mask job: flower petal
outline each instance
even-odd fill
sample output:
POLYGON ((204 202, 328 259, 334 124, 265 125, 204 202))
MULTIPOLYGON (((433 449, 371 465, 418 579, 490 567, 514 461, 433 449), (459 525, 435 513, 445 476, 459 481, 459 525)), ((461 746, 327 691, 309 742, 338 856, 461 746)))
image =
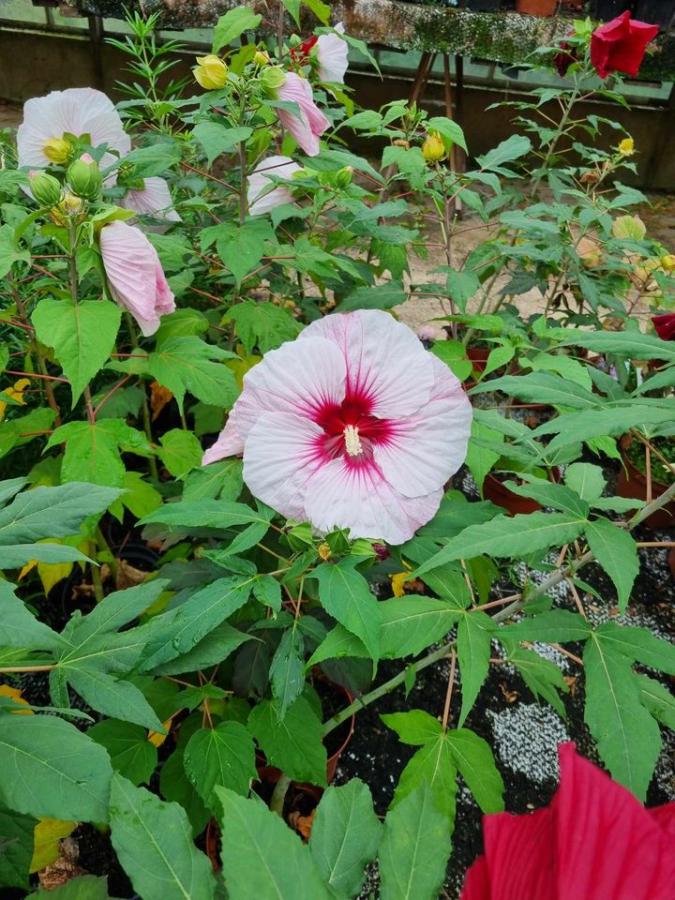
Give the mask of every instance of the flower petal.
POLYGON ((348 373, 348 392, 367 398, 372 404, 371 414, 383 418, 396 418, 411 415, 421 409, 429 400, 435 381, 433 358, 425 349, 411 329, 395 320, 390 314, 377 310, 360 310, 352 313, 332 315, 311 323, 300 335, 301 341, 320 336, 332 341, 340 348, 346 362, 348 373))
POLYGON ((304 505, 305 486, 312 473, 321 463, 320 456, 317 452, 317 443, 322 433, 320 427, 305 417, 283 412, 264 412, 252 427, 245 442, 243 478, 253 495, 285 516, 303 521, 307 518, 304 505))
MULTIPOLYGON (((560 900, 554 888, 554 829, 553 816, 549 807, 530 814, 516 816, 506 813, 485 816, 483 820, 484 840, 491 900, 560 900)), ((579 892, 574 900, 588 899, 579 892)))
POLYGON ((202 459, 202 465, 207 465, 213 462, 232 456, 242 454, 244 449, 244 443, 237 427, 237 419, 234 407, 230 412, 227 420, 215 443, 209 448, 205 452, 202 459))
MULTIPOLYGON (((319 64, 319 76, 323 82, 334 83, 343 83, 348 66, 349 47, 346 41, 335 34, 325 34, 318 37, 316 51, 319 64)), ((344 33, 344 26, 340 23, 335 27, 335 32, 344 33)))
POLYGON ((304 504, 307 518, 319 531, 328 532, 336 527, 349 529, 351 538, 381 538, 393 545, 404 543, 412 537, 417 529, 433 518, 440 504, 442 489, 421 497, 406 498, 392 488, 373 465, 352 466, 342 456, 322 464, 315 470, 305 485, 304 504))
POLYGON ((295 139, 304 152, 309 156, 316 156, 320 151, 320 137, 329 126, 330 122, 314 102, 311 86, 307 80, 292 72, 287 72, 284 84, 278 89, 278 96, 280 100, 293 102, 298 105, 298 113, 280 109, 276 111, 282 125, 295 139))
POLYGON ((254 216, 264 214, 281 205, 292 202, 292 196, 289 190, 282 186, 273 187, 275 179, 290 180, 296 172, 301 171, 301 167, 288 157, 276 155, 265 158, 259 163, 249 177, 247 194, 250 214, 254 216))
POLYGON ((491 896, 488 871, 487 862, 484 856, 480 856, 470 867, 466 874, 460 898, 460 900, 491 900, 491 896))
POLYGON ((173 202, 168 184, 164 178, 152 176, 144 179, 144 188, 140 190, 129 190, 120 202, 121 206, 141 214, 149 215, 172 222, 180 222, 181 218, 173 207, 173 202))
POLYGON ((439 489, 460 467, 465 460, 471 428, 472 407, 458 380, 440 360, 431 356, 436 381, 429 402, 415 415, 396 421, 392 424, 392 433, 387 440, 374 446, 374 459, 388 482, 400 493, 407 497, 419 496, 439 489))

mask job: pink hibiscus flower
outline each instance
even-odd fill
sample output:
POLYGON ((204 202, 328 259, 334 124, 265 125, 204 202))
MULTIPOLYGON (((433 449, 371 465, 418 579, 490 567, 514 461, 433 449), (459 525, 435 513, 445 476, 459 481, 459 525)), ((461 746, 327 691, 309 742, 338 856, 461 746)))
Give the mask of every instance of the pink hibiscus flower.
POLYGON ((283 83, 277 92, 278 100, 293 102, 298 105, 298 112, 278 109, 277 114, 282 125, 295 139, 303 151, 309 156, 316 156, 320 151, 320 137, 329 126, 330 122, 314 102, 311 86, 307 80, 292 72, 287 72, 283 83))
POLYGON ((310 522, 322 533, 337 527, 349 529, 352 537, 381 538, 393 545, 405 542, 436 513, 443 495, 443 486, 465 459, 472 417, 470 404, 458 380, 442 362, 426 351, 412 331, 383 311, 369 310, 328 316, 307 326, 298 339, 268 353, 244 378, 244 387, 217 442, 205 454, 203 464, 243 452, 245 482, 254 495, 290 519, 310 522))
POLYGON ((644 57, 647 45, 656 37, 659 31, 659 26, 631 19, 630 11, 626 11, 619 16, 597 28, 592 34, 590 51, 591 61, 599 76, 604 79, 613 72, 621 72, 633 77, 637 76, 644 57))
MULTIPOLYGON (((70 134, 77 138, 87 135, 91 146, 96 147, 105 144, 120 156, 126 155, 131 150, 131 141, 111 100, 102 92, 89 88, 72 88, 62 91, 53 91, 45 96, 28 100, 23 107, 24 118, 17 131, 18 167, 44 168, 55 162, 67 163, 68 141, 63 135, 70 134)), ((102 168, 112 164, 117 157, 106 152, 101 161, 102 168)))
POLYGON ((120 205, 137 213, 150 215, 168 222, 181 222, 181 216, 175 211, 168 183, 165 179, 157 176, 143 178, 143 188, 129 190, 121 200, 120 205))
POLYGON ((506 813, 485 816, 483 822, 485 852, 468 871, 460 900, 672 900, 675 883, 675 802, 649 811, 626 789, 577 753, 573 742, 559 746, 560 785, 550 805, 531 814, 516 816, 506 813))
POLYGON ((174 296, 166 280, 162 267, 155 249, 140 229, 117 220, 103 227, 100 234, 100 243, 103 262, 111 293, 115 300, 132 314, 139 326, 143 335, 148 336, 156 332, 160 323, 160 317, 175 310, 174 296))
POLYGON ((322 35, 318 37, 314 51, 317 57, 320 80, 324 82, 342 84, 348 67, 349 48, 345 40, 337 35, 344 34, 345 28, 340 22, 335 28, 335 33, 322 35))
POLYGON ((263 159, 256 167, 249 177, 248 181, 247 194, 250 214, 254 216, 264 214, 281 205, 292 202, 292 196, 290 190, 282 185, 274 186, 274 179, 291 180, 294 174, 302 170, 300 166, 287 156, 274 155, 263 159))

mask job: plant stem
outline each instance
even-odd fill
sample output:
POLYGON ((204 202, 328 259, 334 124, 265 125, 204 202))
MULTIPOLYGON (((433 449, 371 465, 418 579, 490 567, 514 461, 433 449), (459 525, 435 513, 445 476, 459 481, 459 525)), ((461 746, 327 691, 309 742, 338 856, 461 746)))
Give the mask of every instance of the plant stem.
POLYGON ((27 666, 5 667, 0 667, 0 674, 24 673, 41 672, 45 672, 50 671, 56 668, 58 664, 46 664, 42 665, 27 666))
MULTIPOLYGON (((146 391, 144 384, 143 389, 142 412, 144 432, 151 447, 153 442, 150 410, 148 404, 146 391)), ((126 312, 125 315, 132 345, 135 352, 139 347, 138 336, 137 336, 135 323, 130 313, 126 312)), ((154 455, 148 456, 148 462, 151 476, 154 481, 159 481, 159 474, 156 460, 154 455)))
POLYGON ((270 810, 283 818, 283 810, 286 795, 292 780, 282 773, 279 778, 275 786, 270 802, 270 810))
POLYGON ((443 731, 447 731, 450 710, 454 684, 456 665, 456 651, 453 646, 451 653, 450 669, 442 719, 442 727, 443 731))

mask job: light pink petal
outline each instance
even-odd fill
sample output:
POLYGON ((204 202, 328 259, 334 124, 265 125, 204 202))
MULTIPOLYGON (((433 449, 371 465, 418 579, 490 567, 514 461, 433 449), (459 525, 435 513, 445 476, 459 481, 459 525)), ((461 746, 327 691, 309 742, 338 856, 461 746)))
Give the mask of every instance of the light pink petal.
POLYGON ((576 752, 573 744, 569 743, 559 747, 561 777, 559 789, 551 805, 555 818, 555 849, 557 876, 557 899, 562 900, 640 900, 672 900, 675 888, 675 856, 672 839, 629 790, 612 780, 608 775, 576 752))
POLYGON ((442 489, 421 497, 406 498, 392 488, 372 465, 354 466, 348 464, 342 456, 320 466, 306 482, 304 504, 307 518, 319 531, 328 532, 336 527, 349 529, 351 538, 380 538, 392 545, 404 543, 411 538, 418 529, 436 514, 442 498, 442 489))
POLYGON ((152 176, 144 179, 144 188, 140 190, 129 190, 120 202, 121 206, 141 214, 147 214, 171 222, 180 222, 181 218, 173 207, 173 203, 168 183, 163 177, 152 176))
POLYGON ((148 336, 156 331, 160 323, 160 316, 175 311, 175 300, 166 280, 160 261, 154 248, 140 229, 117 220, 101 229, 100 239, 102 258, 111 293, 118 303, 128 309, 138 323, 143 335, 148 336))
POLYGON ((204 454, 202 460, 202 465, 206 465, 213 462, 235 455, 242 455, 244 448, 244 442, 239 432, 238 425, 237 402, 229 413, 225 425, 216 441, 204 454))
POLYGON ((436 380, 429 402, 413 415, 394 422, 392 435, 383 443, 374 446, 374 458, 385 478, 397 491, 407 497, 415 497, 439 489, 459 469, 465 459, 471 429, 472 407, 460 383, 447 366, 431 355, 436 380))
POLYGON ((285 516, 303 521, 307 518, 304 503, 305 486, 312 473, 321 465, 320 456, 317 452, 317 443, 322 434, 322 429, 307 418, 284 412, 265 412, 258 419, 248 434, 245 445, 243 474, 244 480, 253 495, 285 516))
POLYGON ((263 412, 284 412, 307 418, 314 418, 318 410, 327 405, 342 403, 345 393, 345 366, 344 359, 335 345, 320 337, 299 344, 295 341, 286 343, 277 349, 267 353, 262 361, 245 374, 243 391, 235 406, 238 430, 245 442, 252 427, 263 412))
MULTIPOLYGON (((548 807, 532 813, 518 816, 502 813, 485 816, 483 820, 484 842, 490 888, 490 900, 560 900, 555 890, 554 834, 553 815, 548 807)), ((574 900, 588 899, 582 894, 577 894, 574 900)))
POLYGON ((288 157, 275 155, 268 157, 259 163, 249 177, 247 194, 250 214, 255 216, 267 213, 279 206, 292 202, 292 197, 290 190, 280 185, 270 190, 275 179, 290 180, 296 172, 301 171, 301 167, 288 157))
MULTIPOLYGON (((319 76, 323 82, 334 83, 343 83, 348 66, 349 47, 346 41, 334 34, 320 35, 317 41, 316 50, 319 66, 319 76)), ((341 23, 336 26, 335 31, 344 33, 344 27, 341 23)))
MULTIPOLYGON (((111 100, 102 92, 89 88, 71 88, 63 91, 54 91, 44 97, 32 98, 25 103, 23 121, 17 132, 18 166, 45 167, 51 163, 43 150, 45 144, 49 139, 62 137, 64 133, 71 133, 78 137, 89 133, 93 147, 105 144, 123 156, 131 150, 131 143, 123 128, 121 120, 111 100)), ((112 162, 115 158, 107 153, 102 161, 103 166, 112 162)))
POLYGON ((335 314, 313 322, 300 334, 300 342, 320 336, 332 341, 339 347, 346 360, 350 391, 369 398, 373 404, 372 414, 382 418, 396 419, 414 414, 429 402, 435 382, 433 356, 427 352, 411 329, 395 320, 390 314, 377 310, 360 310, 352 313, 335 314))
POLYGON ((313 101, 312 89, 309 83, 295 73, 288 72, 284 84, 278 89, 278 96, 280 100, 297 103, 299 109, 297 113, 279 109, 277 113, 282 125, 295 139, 304 152, 309 156, 316 156, 320 151, 320 137, 329 126, 330 122, 313 101))

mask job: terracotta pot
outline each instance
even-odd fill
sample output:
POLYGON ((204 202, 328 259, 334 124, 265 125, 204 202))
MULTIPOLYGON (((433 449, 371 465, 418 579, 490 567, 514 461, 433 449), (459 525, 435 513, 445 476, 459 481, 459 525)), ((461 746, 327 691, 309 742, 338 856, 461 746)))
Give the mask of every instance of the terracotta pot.
MULTIPOLYGON (((484 499, 489 500, 507 510, 511 515, 522 514, 529 514, 541 510, 541 506, 536 500, 519 495, 507 488, 497 475, 489 473, 484 480, 483 489, 484 499)), ((552 480, 558 483, 560 479, 560 471, 557 467, 551 471, 552 480)), ((505 480, 515 480, 518 476, 510 475, 505 480)))
MULTIPOLYGON (((621 451, 623 466, 620 472, 616 487, 616 493, 621 497, 638 499, 646 501, 647 493, 647 480, 645 475, 632 463, 627 454, 623 445, 621 451)), ((675 527, 675 500, 673 500, 644 520, 641 524, 651 529, 670 528, 675 527)), ((667 485, 657 481, 652 480, 652 498, 656 499, 667 490, 667 485)))
POLYGON ((519 13, 533 16, 544 17, 553 16, 557 9, 558 4, 557 0, 516 0, 516 9, 519 13))

